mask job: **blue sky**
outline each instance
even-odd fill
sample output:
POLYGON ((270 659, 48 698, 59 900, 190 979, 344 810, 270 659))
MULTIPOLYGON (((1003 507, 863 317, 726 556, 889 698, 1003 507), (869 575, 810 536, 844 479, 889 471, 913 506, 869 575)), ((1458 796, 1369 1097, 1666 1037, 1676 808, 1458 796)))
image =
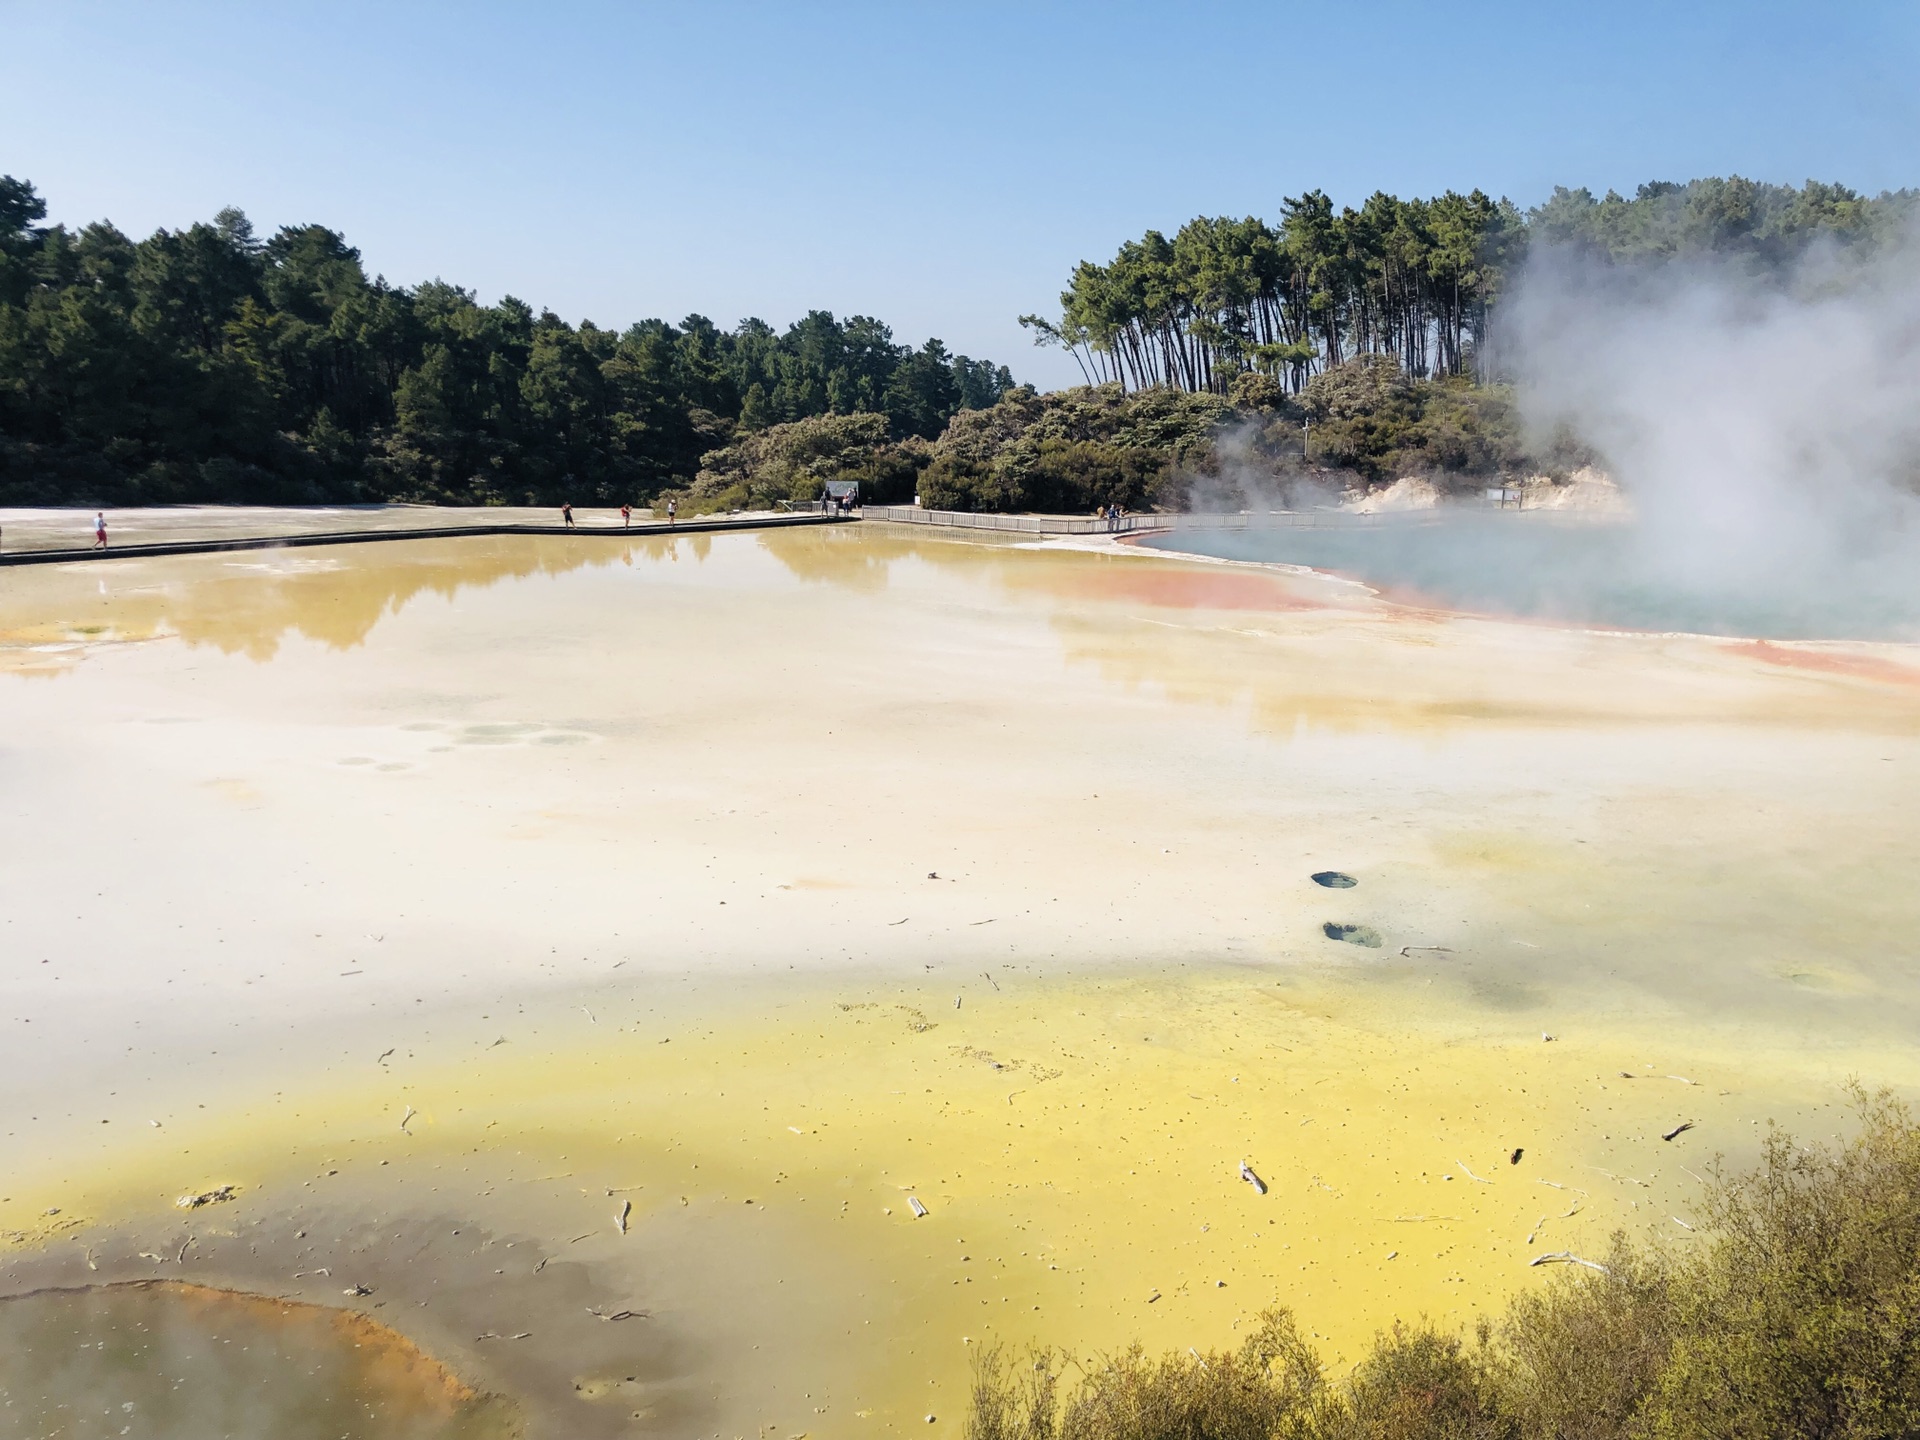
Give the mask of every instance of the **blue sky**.
POLYGON ((1341 202, 1477 186, 1531 205, 1558 183, 1628 190, 1641 181, 1735 172, 1771 180, 1836 179, 1868 191, 1920 183, 1920 8, 1909 4, 1153 4, 356 4, 1 3, 0 170, 34 180, 60 221, 108 218, 137 235, 240 205, 261 229, 316 220, 344 231, 373 269, 402 284, 438 277, 609 325, 699 310, 726 326, 751 313, 783 325, 811 307, 879 315, 907 342, 933 335, 1045 385, 1076 378, 1070 360, 1031 348, 1014 317, 1052 309, 1070 267, 1152 227, 1170 230, 1197 213, 1276 215, 1280 197, 1319 186, 1341 202))

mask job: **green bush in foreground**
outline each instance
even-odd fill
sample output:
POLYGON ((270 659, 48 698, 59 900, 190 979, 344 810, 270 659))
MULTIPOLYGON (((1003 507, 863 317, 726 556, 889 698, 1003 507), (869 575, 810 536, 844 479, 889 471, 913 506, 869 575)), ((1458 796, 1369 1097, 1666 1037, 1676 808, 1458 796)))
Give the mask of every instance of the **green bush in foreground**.
POLYGON ((1860 1133, 1837 1149, 1805 1147, 1775 1130, 1751 1173, 1709 1172, 1695 1239, 1681 1246, 1614 1239, 1603 1270, 1563 1276, 1514 1302, 1499 1324, 1484 1324, 1472 1344, 1427 1325, 1395 1325, 1344 1379, 1330 1381, 1286 1310, 1270 1310, 1236 1352, 1149 1357, 1140 1347, 1086 1363, 1070 1386, 1064 1357, 1043 1350, 1018 1360, 993 1347, 977 1355, 968 1440, 1677 1440, 1871 1439, 1920 1436, 1920 1133, 1908 1108, 1888 1094, 1856 1093, 1860 1133))

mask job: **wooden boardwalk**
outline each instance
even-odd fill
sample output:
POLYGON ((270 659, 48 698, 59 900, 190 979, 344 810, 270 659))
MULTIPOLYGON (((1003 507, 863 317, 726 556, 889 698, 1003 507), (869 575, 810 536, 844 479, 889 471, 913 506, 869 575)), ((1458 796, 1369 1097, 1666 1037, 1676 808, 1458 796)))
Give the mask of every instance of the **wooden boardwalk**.
POLYGON ((627 526, 575 526, 521 523, 460 525, 425 528, 314 532, 264 536, 240 536, 133 543, 119 546, 23 550, 12 553, 0 552, 0 567, 211 553, 482 536, 517 535, 566 536, 597 539, 716 533, 816 526, 858 519, 858 515, 804 513, 778 516, 763 515, 740 519, 693 518, 671 524, 655 521, 627 526))

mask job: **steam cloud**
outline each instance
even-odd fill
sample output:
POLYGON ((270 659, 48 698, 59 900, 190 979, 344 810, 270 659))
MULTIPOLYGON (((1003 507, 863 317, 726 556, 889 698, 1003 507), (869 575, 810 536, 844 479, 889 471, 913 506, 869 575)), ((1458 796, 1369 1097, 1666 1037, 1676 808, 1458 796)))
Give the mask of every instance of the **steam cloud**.
POLYGON ((1812 252, 1783 276, 1756 278, 1727 266, 1614 271, 1554 251, 1535 256, 1504 312, 1500 357, 1517 379, 1526 413, 1536 425, 1564 423, 1600 450, 1638 514, 1632 544, 1617 556, 1640 584, 1787 618, 1786 632, 1915 636, 1920 629, 1920 500, 1914 491, 1920 453, 1920 248, 1908 237, 1863 264, 1826 249, 1812 252))

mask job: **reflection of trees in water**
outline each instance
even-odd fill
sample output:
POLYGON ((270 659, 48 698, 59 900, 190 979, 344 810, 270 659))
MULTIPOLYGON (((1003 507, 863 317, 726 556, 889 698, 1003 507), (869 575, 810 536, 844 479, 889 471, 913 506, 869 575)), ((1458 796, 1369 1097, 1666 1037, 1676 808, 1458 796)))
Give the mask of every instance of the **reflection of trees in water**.
MULTIPOLYGON (((450 600, 464 589, 479 589, 510 580, 643 560, 667 562, 688 551, 699 561, 708 556, 709 536, 580 541, 557 537, 462 538, 372 545, 333 552, 282 552, 265 561, 238 561, 220 556, 139 563, 139 568, 67 570, 37 576, 0 603, 0 644, 23 646, 71 641, 137 641, 174 633, 187 642, 258 660, 271 659, 289 632, 339 650, 361 645, 383 617, 397 613, 423 592, 450 600)), ((63 657, 51 654, 46 670, 64 669, 63 657)))
POLYGON ((763 532, 758 537, 762 547, 801 582, 835 584, 865 593, 885 589, 892 563, 917 549, 910 541, 899 541, 856 528, 822 527, 797 531, 763 532))

